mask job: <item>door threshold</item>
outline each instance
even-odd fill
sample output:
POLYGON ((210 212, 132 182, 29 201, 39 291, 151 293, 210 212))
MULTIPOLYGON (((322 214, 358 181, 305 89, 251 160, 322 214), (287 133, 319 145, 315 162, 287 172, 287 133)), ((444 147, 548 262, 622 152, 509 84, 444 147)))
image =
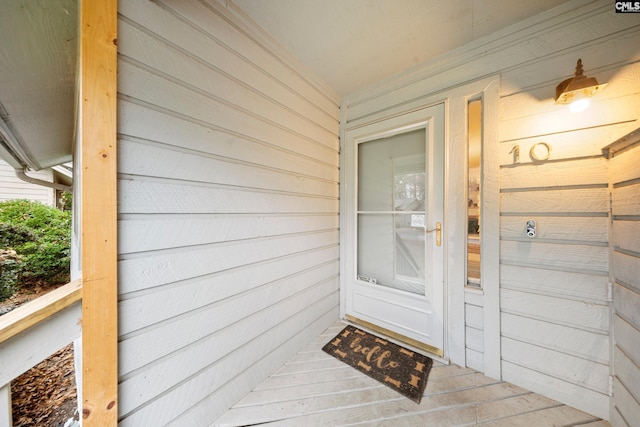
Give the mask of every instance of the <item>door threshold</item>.
POLYGON ((444 350, 427 344, 401 334, 392 331, 374 324, 350 315, 346 313, 345 320, 354 324, 384 335, 387 337, 427 353, 428 356, 434 356, 435 359, 443 363, 448 364, 448 361, 443 359, 444 354, 444 350))

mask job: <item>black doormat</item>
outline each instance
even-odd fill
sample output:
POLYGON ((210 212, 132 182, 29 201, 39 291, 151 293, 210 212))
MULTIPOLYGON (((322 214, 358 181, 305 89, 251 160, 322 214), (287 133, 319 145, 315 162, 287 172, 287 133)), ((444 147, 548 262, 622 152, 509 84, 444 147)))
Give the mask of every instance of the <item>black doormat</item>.
POLYGON ((365 374, 391 388, 419 404, 427 384, 427 379, 433 363, 431 358, 405 348, 350 325, 342 330, 339 334, 323 347, 324 351, 365 374))

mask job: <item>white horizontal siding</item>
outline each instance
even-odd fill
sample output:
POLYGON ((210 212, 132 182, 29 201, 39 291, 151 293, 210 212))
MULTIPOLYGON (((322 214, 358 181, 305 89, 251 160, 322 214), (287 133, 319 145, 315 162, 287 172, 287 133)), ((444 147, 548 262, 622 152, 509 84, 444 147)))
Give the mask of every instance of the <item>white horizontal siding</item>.
MULTIPOLYGON (((303 281, 309 279, 304 276, 292 286, 291 281, 287 281, 232 300, 233 304, 219 304, 167 323, 146 333, 141 333, 127 339, 120 350, 129 355, 127 365, 120 366, 122 387, 132 394, 120 404, 122 412, 127 414, 138 406, 168 391, 204 369, 217 369, 210 366, 212 360, 218 361, 226 357, 233 358, 233 353, 244 346, 252 347, 254 341, 296 313, 306 311, 308 300, 317 301, 325 299, 335 292, 333 284, 335 274, 318 283, 303 281), (254 296, 264 298, 264 307, 256 312, 254 296), (152 366, 141 365, 147 362, 154 362, 152 366)), ((207 395, 211 390, 201 390, 201 394, 207 395)))
POLYGON ((312 76, 218 2, 121 2, 119 9, 119 165, 119 241, 120 425, 177 425, 206 426, 309 341, 338 318, 338 106, 334 95, 318 85, 312 76))
POLYGON ((556 376, 507 361, 503 361, 503 380, 510 382, 516 380, 521 386, 531 390, 544 390, 547 395, 554 394, 558 401, 578 407, 586 407, 585 412, 598 416, 597 412, 598 408, 608 408, 609 404, 609 399, 608 395, 600 393, 565 380, 556 376))
POLYGON ((529 267, 522 265, 512 265, 502 264, 500 271, 503 288, 545 295, 553 295, 560 298, 573 299, 580 301, 601 302, 607 299, 607 288, 608 278, 604 275, 596 275, 588 271, 577 272, 535 267, 529 267))
MULTIPOLYGON (((567 129, 558 133, 561 125, 555 120, 541 130, 523 122, 538 120, 543 124, 548 112, 538 104, 526 102, 526 93, 503 96, 503 101, 510 109, 504 111, 501 124, 501 137, 516 139, 502 141, 502 154, 518 145, 521 157, 503 156, 501 171, 501 321, 503 378, 608 419, 610 317, 608 287, 609 255, 608 228, 608 164, 599 150, 606 144, 601 142, 597 145, 589 142, 603 136, 601 130, 590 133, 580 129, 567 129), (539 142, 546 142, 551 148, 549 161, 536 161, 529 156, 529 149, 539 142), (536 238, 529 238, 525 232, 525 225, 528 219, 536 220, 536 238), (552 135, 553 139, 537 136, 537 132, 552 135)), ((547 58, 535 67, 541 74, 547 58)), ((544 80, 541 84, 547 92, 553 89, 544 80)), ((562 111, 554 114, 567 120, 562 111)), ((511 72, 507 83, 516 76, 511 72)), ((565 122, 569 127, 579 125, 565 122)))
MULTIPOLYGON (((160 323, 156 323, 154 328, 143 329, 123 336, 125 340, 120 347, 127 354, 127 360, 122 361, 119 368, 122 376, 128 378, 139 373, 146 375, 146 370, 139 369, 163 357, 174 357, 173 352, 187 348, 195 342, 207 338, 256 313, 255 300, 261 301, 260 311, 270 311, 269 319, 279 319, 278 311, 288 313, 295 312, 297 307, 304 307, 304 302, 307 298, 304 292, 311 292, 312 287, 325 286, 337 276, 336 266, 329 264, 318 268, 300 273, 207 305, 167 319, 160 323), (184 334, 185 329, 189 329, 189 334, 184 334)), ((259 327, 255 325, 253 330, 264 328, 268 322, 263 321, 259 327)), ((194 360, 193 364, 201 363, 201 360, 194 360)))
POLYGON ((470 290, 465 293, 465 353, 467 366, 480 371, 484 371, 484 329, 483 306, 483 296, 476 291, 470 290))
POLYGON ((505 339, 531 344, 543 349, 550 350, 605 365, 609 363, 609 340, 608 335, 578 328, 571 325, 561 324, 555 324, 552 334, 548 333, 547 319, 541 320, 526 316, 506 312, 501 315, 502 334, 505 339))
POLYGON ((613 318, 614 346, 613 351, 614 365, 614 379, 613 388, 614 398, 612 415, 617 425, 633 426, 640 418, 640 184, 640 146, 615 156, 611 161, 612 199, 612 215, 613 223, 612 242, 613 250, 611 272, 613 284, 613 300, 614 314, 613 318))
MULTIPOLYGON (((564 140, 554 139, 548 162, 537 162, 529 157, 529 147, 548 139, 534 138, 522 146, 520 140, 503 142, 503 153, 518 143, 521 150, 519 159, 505 157, 501 175, 502 192, 501 261, 502 356, 505 379, 512 381, 518 375, 518 384, 547 392, 549 396, 571 404, 581 404, 572 394, 587 396, 580 407, 603 417, 607 417, 608 407, 609 366, 608 245, 608 163, 601 155, 579 149, 581 142, 593 138, 583 131, 562 132, 564 140), (537 235, 533 240, 525 234, 525 224, 528 219, 536 219, 537 235), (567 140, 576 140, 568 150, 567 140), (587 410, 587 402, 593 406, 587 410)), ((503 117, 503 127, 523 129, 510 118, 503 117)), ((532 107, 517 113, 526 117, 532 107)), ((515 115, 512 110, 504 115, 515 115)), ((528 104, 520 103, 519 109, 528 104)), ((539 110, 538 115, 547 113, 539 110)))
MULTIPOLYGON (((54 190, 47 187, 26 182, 17 177, 13 168, 9 164, 0 159, 0 201, 6 201, 16 199, 25 199, 42 203, 51 206, 54 204, 54 190)), ((53 172, 49 169, 36 172, 28 172, 28 176, 48 182, 53 182, 53 172)))
MULTIPOLYGON (((339 310, 337 304, 338 297, 336 293, 332 298, 321 302, 326 305, 333 304, 332 311, 327 312, 317 319, 296 317, 285 326, 289 328, 286 332, 292 336, 278 347, 274 347, 264 358, 260 359, 260 363, 255 363, 231 381, 229 381, 201 402, 184 416, 180 421, 170 424, 172 426, 195 425, 198 419, 209 419, 217 414, 216 407, 221 406, 229 407, 244 397, 248 393, 240 386, 244 382, 254 382, 256 378, 265 378, 276 370, 282 364, 281 359, 309 343, 308 331, 322 331, 321 325, 326 325, 328 321, 339 316, 339 310)), ((269 346, 271 337, 260 337, 264 345, 269 346)), ((307 314, 313 313, 308 309, 307 314)))
POLYGON ((246 214, 242 215, 232 214, 206 214, 193 215, 188 222, 183 221, 181 214, 151 215, 123 215, 122 228, 126 238, 120 240, 121 254, 130 254, 140 252, 223 242, 262 238, 274 238, 303 233, 312 233, 332 231, 338 228, 337 219, 334 214, 309 214, 305 215, 287 214, 246 214), (134 233, 145 238, 129 239, 134 233), (217 223, 217 227, 207 227, 213 220, 217 223))
MULTIPOLYGON (((138 254, 134 257, 121 260, 119 264, 121 275, 119 286, 123 295, 133 292, 147 290, 181 281, 204 276, 235 268, 241 268, 249 265, 286 257, 293 254, 316 250, 335 244, 337 236, 337 231, 326 232, 250 240, 173 249, 145 254, 138 254), (135 272, 144 272, 144 275, 136 275, 135 272)), ((214 221, 211 226, 216 226, 214 221)))
POLYGON ((314 272, 318 266, 332 265, 338 257, 338 248, 334 246, 298 253, 282 258, 270 259, 240 268, 226 270, 180 281, 176 281, 155 289, 152 293, 142 292, 139 297, 134 293, 130 294, 120 304, 120 314, 129 321, 121 326, 121 334, 126 335, 161 322, 211 305, 223 303, 227 298, 236 298, 241 294, 261 289, 264 284, 276 281, 295 281, 306 272, 314 272), (217 286, 211 286, 213 280, 217 286))
POLYGON ((528 215, 553 216, 553 214, 565 216, 607 216, 608 199, 607 183, 605 182, 589 187, 568 188, 564 187, 556 189, 550 188, 526 190, 514 189, 503 189, 501 201, 503 215, 528 215))

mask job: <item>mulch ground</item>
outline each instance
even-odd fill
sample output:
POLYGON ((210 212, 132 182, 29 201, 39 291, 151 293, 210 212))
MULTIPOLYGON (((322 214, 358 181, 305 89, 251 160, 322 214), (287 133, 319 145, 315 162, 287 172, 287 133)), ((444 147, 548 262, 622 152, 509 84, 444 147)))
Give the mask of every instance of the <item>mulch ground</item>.
MULTIPOLYGON (((62 427, 68 419, 75 417, 77 420, 77 399, 73 347, 71 343, 11 382, 13 422, 15 427, 62 427)), ((17 294, 0 304, 0 309, 13 309, 55 288, 39 286, 27 293, 17 294)))
POLYGON ((40 426, 53 427, 63 426, 68 419, 76 416, 77 402, 76 382, 75 378, 73 344, 62 349, 14 380, 11 385, 12 397, 12 406, 14 427, 40 426))

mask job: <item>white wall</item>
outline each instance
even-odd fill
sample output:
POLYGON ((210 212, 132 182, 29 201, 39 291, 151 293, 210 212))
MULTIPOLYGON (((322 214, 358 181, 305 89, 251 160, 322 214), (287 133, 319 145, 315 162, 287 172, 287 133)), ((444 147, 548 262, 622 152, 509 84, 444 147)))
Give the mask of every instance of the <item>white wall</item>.
MULTIPOLYGON (((346 97, 341 105, 346 126, 372 121, 416 108, 437 97, 446 99, 450 92, 464 83, 495 75, 500 77, 500 113, 498 121, 499 141, 494 148, 499 158, 500 198, 500 226, 488 232, 500 236, 500 305, 487 295, 467 294, 466 323, 467 364, 477 368, 484 368, 488 319, 494 319, 493 306, 500 309, 500 361, 502 378, 604 418, 609 418, 609 349, 611 293, 608 284, 609 261, 608 220, 608 162, 603 156, 601 148, 638 126, 640 99, 637 94, 640 53, 640 26, 633 14, 616 14, 613 3, 605 1, 573 1, 462 48, 393 78, 346 97), (572 75, 578 58, 583 58, 585 74, 610 84, 594 101, 589 111, 577 115, 554 103, 555 85, 572 75), (529 157, 530 148, 542 141, 552 146, 549 160, 536 161, 529 157), (539 235, 534 240, 525 236, 526 219, 536 219, 539 235), (518 163, 510 152, 515 145, 521 150, 518 163)), ((450 295, 465 284, 461 280, 448 280, 450 295)), ((450 246, 463 247, 464 242, 449 242, 450 246)), ((497 285, 484 281, 484 287, 497 285)))
POLYGON ((180 1, 136 2, 122 1, 119 5, 119 98, 118 105, 119 161, 119 244, 120 422, 121 426, 208 425, 338 317, 338 99, 267 38, 253 30, 242 15, 215 2, 180 1))
POLYGON ((484 299, 482 293, 474 289, 465 292, 465 304, 464 308, 465 322, 465 333, 464 340, 466 365, 481 372, 485 372, 484 353, 484 339, 485 327, 483 315, 484 315, 484 299))
POLYGON ((611 418, 614 426, 634 426, 640 419, 640 202, 640 146, 636 145, 634 149, 615 154, 611 162, 612 220, 613 219, 611 276, 613 284, 613 301, 614 313, 612 326, 614 339, 613 357, 614 377, 613 388, 614 398, 611 418))
MULTIPOLYGON (((0 159, 0 201, 16 199, 26 199, 39 202, 53 207, 55 201, 54 196, 55 191, 53 189, 23 181, 16 176, 13 168, 9 164, 0 159)), ((48 169, 36 172, 28 172, 28 176, 48 182, 53 182, 53 173, 51 169, 48 169)))

